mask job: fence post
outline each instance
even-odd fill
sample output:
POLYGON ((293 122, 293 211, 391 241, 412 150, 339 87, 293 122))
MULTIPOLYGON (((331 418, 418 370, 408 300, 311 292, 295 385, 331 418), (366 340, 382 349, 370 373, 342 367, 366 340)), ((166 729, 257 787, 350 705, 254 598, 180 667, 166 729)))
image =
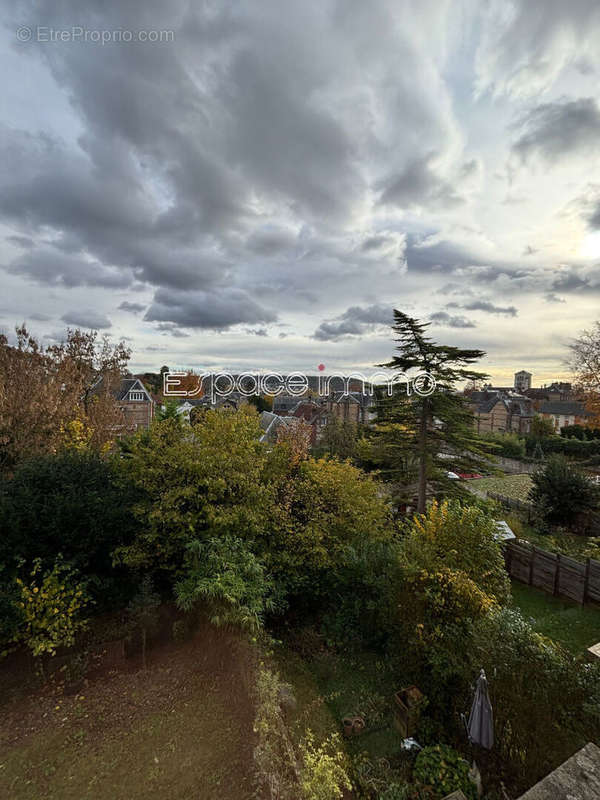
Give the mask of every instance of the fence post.
POLYGON ((589 556, 586 560, 585 570, 584 577, 584 584, 582 602, 582 606, 586 603, 588 592, 589 587, 590 565, 590 560, 589 556))
POLYGON ((557 554, 555 572, 553 593, 555 596, 558 595, 559 586, 560 572, 560 561, 561 557, 560 554, 557 554))
POLYGON ((532 544, 532 548, 530 556, 529 572, 529 576, 528 583, 531 587, 532 584, 534 567, 534 565, 536 546, 532 544))

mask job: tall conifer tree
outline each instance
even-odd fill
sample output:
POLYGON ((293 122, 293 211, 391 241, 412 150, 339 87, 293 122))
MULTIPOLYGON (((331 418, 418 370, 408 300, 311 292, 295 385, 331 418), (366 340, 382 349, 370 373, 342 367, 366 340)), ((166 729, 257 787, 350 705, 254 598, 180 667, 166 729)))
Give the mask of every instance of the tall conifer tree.
POLYGON ((425 512, 428 491, 432 493, 461 491, 457 483, 447 477, 449 471, 471 472, 481 469, 487 452, 475 433, 473 415, 467 398, 458 393, 458 382, 477 381, 488 377, 485 373, 476 371, 470 366, 485 355, 484 351, 437 344, 425 334, 429 326, 395 309, 393 329, 398 352, 390 362, 380 365, 395 371, 393 394, 378 397, 378 418, 374 430, 374 456, 391 478, 405 485, 417 482, 418 512, 425 512), (417 376, 409 394, 402 376, 417 376))

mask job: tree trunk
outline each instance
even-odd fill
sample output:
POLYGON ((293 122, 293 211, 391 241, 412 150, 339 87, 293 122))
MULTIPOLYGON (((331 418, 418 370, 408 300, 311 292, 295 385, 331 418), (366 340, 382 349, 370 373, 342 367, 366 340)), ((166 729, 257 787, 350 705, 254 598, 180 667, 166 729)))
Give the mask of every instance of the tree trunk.
POLYGON ((427 472, 427 442, 428 402, 427 398, 423 398, 419 428, 419 464, 418 495, 417 512, 423 515, 426 511, 427 472))

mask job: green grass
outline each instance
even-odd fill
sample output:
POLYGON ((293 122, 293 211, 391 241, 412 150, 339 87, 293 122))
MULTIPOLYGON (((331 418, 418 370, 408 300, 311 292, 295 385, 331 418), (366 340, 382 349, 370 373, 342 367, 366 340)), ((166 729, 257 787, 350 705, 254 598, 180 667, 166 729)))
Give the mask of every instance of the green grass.
POLYGON ((512 585, 513 602, 520 610, 536 631, 552 639, 562 645, 576 655, 582 655, 588 647, 600 641, 600 610, 588 606, 582 607, 570 601, 555 597, 540 590, 513 580, 512 585))
POLYGON ((475 491, 484 493, 489 491, 504 495, 517 500, 528 502, 528 494, 532 484, 531 476, 527 474, 517 474, 515 475, 504 475, 487 477, 479 479, 473 479, 468 482, 468 487, 475 491))
POLYGON ((346 750, 352 755, 365 752, 372 760, 393 758, 398 755, 402 738, 393 725, 393 693, 402 687, 397 675, 391 673, 384 660, 372 653, 349 654, 326 651, 306 660, 284 648, 278 653, 278 662, 282 678, 293 685, 298 702, 298 707, 292 727, 300 735, 309 727, 321 740, 332 732, 342 732, 342 718, 347 715, 362 715, 366 722, 365 731, 357 737, 345 740, 346 750))

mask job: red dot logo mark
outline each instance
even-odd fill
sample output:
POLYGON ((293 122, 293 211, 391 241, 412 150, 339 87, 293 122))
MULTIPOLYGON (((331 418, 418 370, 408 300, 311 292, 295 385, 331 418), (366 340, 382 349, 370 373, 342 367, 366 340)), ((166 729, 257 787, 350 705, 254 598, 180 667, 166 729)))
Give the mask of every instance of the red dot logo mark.
POLYGON ((318 370, 321 372, 323 372, 325 369, 325 365, 322 363, 321 362, 318 366, 318 370))

